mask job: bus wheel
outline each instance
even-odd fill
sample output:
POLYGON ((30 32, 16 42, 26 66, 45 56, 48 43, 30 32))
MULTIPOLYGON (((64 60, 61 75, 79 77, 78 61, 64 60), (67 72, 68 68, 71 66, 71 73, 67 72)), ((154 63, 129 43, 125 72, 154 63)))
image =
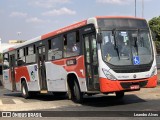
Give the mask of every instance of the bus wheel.
POLYGON ((74 80, 73 90, 72 88, 73 92, 72 90, 72 100, 77 103, 81 103, 83 99, 83 95, 81 91, 80 92, 80 88, 77 82, 74 80))
POLYGON ((124 96, 124 92, 120 91, 122 92, 116 92, 116 98, 123 98, 124 96))
POLYGON ((21 90, 22 96, 23 97, 26 99, 29 98, 30 95, 29 94, 27 85, 25 81, 23 81, 21 86, 21 90))

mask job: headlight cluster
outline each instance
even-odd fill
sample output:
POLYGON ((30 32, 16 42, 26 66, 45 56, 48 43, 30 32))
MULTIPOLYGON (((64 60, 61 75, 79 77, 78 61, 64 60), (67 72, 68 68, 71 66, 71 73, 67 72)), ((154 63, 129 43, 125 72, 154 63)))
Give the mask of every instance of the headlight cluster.
POLYGON ((102 69, 102 70, 106 77, 111 80, 116 80, 115 76, 110 73, 109 70, 107 70, 103 68, 102 69))
POLYGON ((157 74, 157 67, 155 66, 152 72, 150 77, 151 77, 157 74))

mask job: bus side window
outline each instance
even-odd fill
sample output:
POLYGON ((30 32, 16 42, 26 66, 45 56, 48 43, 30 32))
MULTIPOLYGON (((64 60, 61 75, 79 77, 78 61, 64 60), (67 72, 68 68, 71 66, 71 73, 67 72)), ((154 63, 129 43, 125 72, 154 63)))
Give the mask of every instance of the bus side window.
POLYGON ((36 54, 34 53, 36 53, 35 49, 36 51, 35 45, 31 45, 31 46, 26 47, 26 63, 35 63, 36 61, 36 54))
POLYGON ((3 60, 3 69, 9 69, 9 54, 7 52, 5 55, 4 53, 3 60))
POLYGON ((64 57, 67 57, 67 35, 63 35, 64 48, 64 57))
POLYGON ((64 57, 69 57, 76 56, 80 54, 80 48, 79 35, 79 31, 75 31, 77 32, 68 33, 67 36, 64 36, 64 57))
POLYGON ((25 58, 25 50, 26 49, 22 48, 17 51, 18 55, 17 64, 19 66, 24 65, 26 61, 25 58))
POLYGON ((48 60, 54 60, 62 58, 62 48, 63 50, 62 45, 63 47, 62 39, 59 37, 55 37, 57 38, 54 38, 50 40, 48 40, 48 50, 49 48, 48 53, 48 60))

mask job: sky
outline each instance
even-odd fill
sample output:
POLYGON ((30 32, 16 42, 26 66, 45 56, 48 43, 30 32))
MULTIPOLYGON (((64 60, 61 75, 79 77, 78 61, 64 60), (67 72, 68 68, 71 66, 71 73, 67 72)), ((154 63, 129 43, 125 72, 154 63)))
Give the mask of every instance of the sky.
MULTIPOLYGON (((47 33, 55 30, 86 19, 91 17, 98 16, 112 16, 116 15, 121 16, 134 16, 135 14, 135 3, 134 5, 135 0, 0 0, 0 38, 2 41, 2 43, 6 43, 10 40, 19 39, 24 40, 28 40, 47 33)), ((159 6, 160 4, 160 0, 144 0, 144 18, 148 20, 149 20, 154 17, 160 16, 160 10, 159 6)), ((142 17, 142 0, 136 0, 137 2, 137 17, 142 17)))

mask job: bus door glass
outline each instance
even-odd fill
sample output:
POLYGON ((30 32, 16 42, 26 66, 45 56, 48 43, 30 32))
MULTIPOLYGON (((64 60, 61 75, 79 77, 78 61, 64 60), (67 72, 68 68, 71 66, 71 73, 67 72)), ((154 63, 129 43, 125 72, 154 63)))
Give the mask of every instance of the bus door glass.
POLYGON ((14 70, 15 66, 15 55, 13 54, 14 55, 10 55, 9 62, 10 60, 10 72, 12 84, 12 91, 15 91, 16 90, 16 86, 15 75, 15 68, 14 70))
POLYGON ((86 76, 87 86, 88 90, 92 91, 96 90, 99 90, 99 84, 98 69, 98 62, 97 49, 97 45, 95 37, 95 34, 93 33, 89 33, 91 34, 85 34, 84 37, 84 48, 85 60, 86 72, 86 76))
POLYGON ((38 63, 39 73, 40 87, 41 90, 47 90, 46 74, 45 62, 46 58, 45 57, 45 53, 46 49, 45 51, 45 46, 41 46, 37 48, 38 54, 38 63))

